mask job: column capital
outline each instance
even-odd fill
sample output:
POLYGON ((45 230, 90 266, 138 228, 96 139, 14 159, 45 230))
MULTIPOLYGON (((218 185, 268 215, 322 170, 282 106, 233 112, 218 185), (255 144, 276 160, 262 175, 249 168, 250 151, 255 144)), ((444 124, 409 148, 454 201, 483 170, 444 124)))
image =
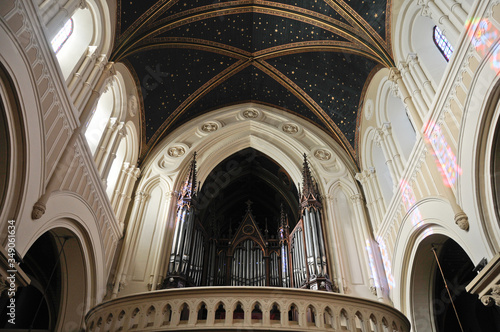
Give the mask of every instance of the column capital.
POLYGON ((87 52, 86 56, 92 58, 92 59, 96 59, 98 54, 97 50, 97 46, 92 45, 87 47, 87 52))
POLYGON ((366 180, 366 176, 363 170, 362 172, 358 173, 355 174, 355 179, 361 182, 364 182, 366 180))
POLYGON ((391 67, 390 69, 389 76, 389 80, 393 82, 397 82, 397 80, 402 79, 401 74, 398 68, 394 67, 391 67))
POLYGON ((390 135, 391 133, 391 131, 392 127, 390 122, 384 122, 381 127, 381 129, 385 135, 390 135))
POLYGON ((79 1, 78 5, 80 9, 86 9, 88 5, 87 4, 87 0, 79 0, 79 1))
POLYGON ((118 129, 119 127, 118 132, 119 139, 121 139, 127 136, 127 131, 126 127, 123 126, 123 122, 121 122, 120 124, 119 122, 118 129))
POLYGON ((363 196, 359 193, 355 194, 354 194, 350 196, 351 201, 354 203, 362 203, 363 201, 363 196))
POLYGON ((376 129, 376 133, 374 137, 374 141, 377 146, 383 149, 383 148, 382 144, 381 144, 384 139, 384 134, 381 129, 376 129))
POLYGON ((400 76, 401 74, 405 74, 409 72, 409 66, 407 62, 401 61, 400 61, 398 65, 398 69, 400 72, 400 76))
POLYGON ((147 200, 150 196, 149 194, 144 191, 137 191, 135 195, 135 201, 138 201, 143 202, 147 200))
POLYGON ((412 65, 420 63, 419 62, 418 55, 415 53, 410 53, 407 55, 406 62, 412 65))
POLYGON ((429 7, 429 2, 432 2, 432 0, 418 0, 417 3, 418 5, 422 7, 421 15, 425 17, 431 17, 431 11, 429 7))

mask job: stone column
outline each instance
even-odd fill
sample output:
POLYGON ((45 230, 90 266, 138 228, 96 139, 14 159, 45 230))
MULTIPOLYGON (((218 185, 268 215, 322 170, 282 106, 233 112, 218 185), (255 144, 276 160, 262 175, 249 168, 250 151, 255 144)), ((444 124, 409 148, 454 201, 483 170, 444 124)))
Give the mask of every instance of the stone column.
POLYGON ((128 205, 130 201, 133 188, 140 174, 140 169, 134 165, 124 164, 119 178, 117 184, 111 203, 114 210, 123 232, 124 226, 124 221, 126 213, 128 209, 128 205))
POLYGON ((168 221, 170 203, 173 196, 173 192, 166 192, 163 196, 162 202, 162 206, 160 214, 162 218, 160 226, 157 230, 160 234, 158 245, 158 249, 156 252, 156 256, 154 260, 152 280, 151 290, 155 290, 159 288, 163 281, 165 275, 162 275, 163 267, 163 263, 169 260, 166 243, 167 237, 166 232, 168 221))
POLYGON ((367 197, 367 205, 373 220, 375 221, 376 225, 372 225, 375 227, 379 225, 382 221, 385 213, 385 206, 383 202, 381 194, 376 177, 375 168, 370 168, 369 170, 365 170, 360 173, 356 174, 356 178, 362 185, 364 189, 365 194, 367 197))
MULTIPOLYGON (((341 292, 342 288, 342 272, 339 253, 337 246, 333 245, 331 246, 327 245, 325 248, 329 262, 327 268, 330 273, 330 279, 332 283, 332 288, 334 292, 341 292)), ((325 243, 338 243, 338 235, 335 228, 332 223, 325 223, 324 232, 325 243)), ((324 197, 324 202, 325 220, 334 220, 334 198, 329 194, 324 197)), ((293 273, 290 273, 290 278, 293 279, 293 273)))
POLYGON ((75 90, 80 81, 84 79, 84 75, 91 62, 95 61, 97 57, 97 46, 87 46, 87 52, 84 59, 82 63, 75 72, 68 85, 68 89, 74 102, 77 96, 75 90))
POLYGON ((120 123, 116 134, 109 149, 109 154, 105 160, 104 165, 102 169, 101 175, 101 179, 107 188, 107 179, 112 165, 116 158, 118 148, 122 140, 127 134, 126 128, 123 128, 123 123, 120 123))
POLYGON ((417 54, 411 52, 407 57, 407 63, 411 66, 411 70, 414 74, 413 76, 416 80, 418 84, 422 89, 424 98, 425 98, 427 105, 431 105, 434 99, 435 95, 435 90, 432 83, 423 70, 420 64, 417 54))
MULTIPOLYGON (((353 194, 350 198, 354 208, 354 214, 357 221, 353 223, 357 229, 357 233, 363 238, 363 243, 357 245, 364 246, 364 241, 370 241, 371 243, 371 238, 368 231, 367 227, 367 223, 365 212, 363 206, 363 198, 361 194, 353 194)), ((372 270, 370 264, 369 259, 367 256, 368 254, 365 249, 362 256, 364 261, 365 271, 367 278, 372 270)), ((373 292, 371 293, 378 297, 383 297, 382 292, 380 288, 380 282, 378 286, 370 290, 373 292)), ((369 284, 370 288, 375 285, 369 284)), ((379 279, 379 275, 373 277, 376 277, 379 279)), ((378 271, 375 272, 378 273, 378 271)))
POLYGON ((408 91, 400 73, 398 69, 393 67, 390 71, 389 78, 393 83, 393 90, 402 100, 405 105, 409 115, 409 117, 417 133, 421 133, 423 122, 419 112, 416 107, 413 101, 412 97, 408 91))
POLYGON ((410 68, 406 62, 400 62, 399 69, 400 71, 406 86, 408 87, 411 92, 411 95, 417 106, 417 109, 421 118, 425 117, 429 110, 429 106, 423 97, 420 89, 417 85, 410 70, 410 68))
MULTIPOLYGON (((394 164, 394 168, 396 173, 397 178, 397 182, 400 180, 404 171, 404 166, 401 160, 401 156, 399 152, 393 137, 392 134, 392 129, 391 124, 388 122, 383 124, 381 129, 384 135, 384 139, 387 145, 392 159, 394 164)), ((394 184, 397 185, 397 183, 394 184)))
POLYGON ((381 129, 377 129, 377 133, 375 137, 375 141, 377 145, 378 146, 382 149, 385 161, 385 163, 390 171, 391 177, 393 181, 393 190, 394 192, 397 187, 398 177, 392 158, 389 148, 387 145, 387 143, 384 138, 384 134, 382 130, 381 129))
POLYGON ((125 237, 122 250, 113 288, 111 298, 115 298, 122 288, 126 285, 127 271, 134 252, 140 231, 142 218, 145 211, 145 207, 151 195, 143 191, 137 191, 134 201, 134 205, 131 214, 128 229, 125 233, 125 237))
POLYGON ((93 67, 87 79, 83 84, 82 88, 79 92, 74 103, 75 107, 79 110, 83 105, 88 96, 89 91, 91 91, 94 84, 96 78, 103 69, 103 68, 107 62, 106 55, 102 53, 98 58, 93 67))
MULTIPOLYGON (((98 170, 101 175, 106 162, 106 156, 109 154, 108 149, 110 146, 113 136, 116 135, 116 131, 121 128, 118 123, 116 118, 110 118, 99 140, 99 144, 96 148, 96 150, 94 153, 94 160, 98 170)), ((97 112, 94 108, 93 113, 97 112)))

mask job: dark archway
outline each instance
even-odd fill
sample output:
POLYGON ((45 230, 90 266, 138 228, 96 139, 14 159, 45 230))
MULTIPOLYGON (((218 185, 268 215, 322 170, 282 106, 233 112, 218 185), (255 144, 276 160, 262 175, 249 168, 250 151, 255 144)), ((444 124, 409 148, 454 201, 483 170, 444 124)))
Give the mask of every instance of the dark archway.
POLYGON ((476 295, 468 293, 465 288, 477 274, 474 270, 474 265, 466 253, 457 242, 442 234, 432 234, 431 229, 427 229, 429 235, 420 242, 414 259, 411 278, 412 314, 413 318, 412 329, 418 332, 440 332, 461 331, 453 306, 454 304, 464 332, 487 332, 500 331, 500 312, 497 307, 485 307, 476 295), (444 279, 451 295, 451 299, 446 288, 444 279))
POLYGON ((299 200, 297 188, 284 168, 271 158, 264 154, 252 148, 248 148, 238 152, 227 158, 213 169, 205 181, 198 195, 199 218, 202 223, 208 226, 211 220, 216 220, 222 237, 229 237, 230 232, 235 232, 241 222, 247 207, 246 201, 252 202, 251 208, 259 227, 264 231, 267 223, 270 238, 275 237, 279 224, 281 209, 282 204, 292 229, 299 218, 298 214, 299 210, 298 204, 299 200))
POLYGON ((89 292, 88 279, 94 272, 86 268, 85 251, 78 235, 66 228, 60 227, 46 232, 35 241, 24 256, 20 265, 32 282, 27 286, 18 288, 15 295, 16 309, 16 325, 9 324, 6 308, 9 298, 4 295, 0 298, 0 328, 27 330, 31 328, 35 331, 78 331, 84 328, 84 314, 88 307, 88 296, 89 292))
POLYGON ((440 264, 435 271, 434 276, 434 312, 437 331, 442 332, 457 331, 461 331, 459 323, 465 332, 485 332, 500 331, 500 310, 497 306, 487 307, 483 305, 476 295, 468 293, 465 288, 477 274, 474 270, 474 265, 468 256, 460 246, 453 239, 448 239, 441 245, 435 247, 438 258, 440 264), (448 288, 452 301, 451 301, 446 288, 448 288), (456 309, 456 314, 453 306, 453 304, 456 309))
POLYGON ((23 259, 21 266, 31 280, 30 285, 18 288, 14 298, 16 306, 15 324, 8 323, 7 307, 9 298, 5 296, 1 297, 0 307, 3 308, 0 317, 0 327, 10 329, 34 329, 38 331, 51 331, 55 330, 61 302, 61 270, 59 262, 58 242, 65 239, 56 238, 52 233, 47 232, 40 237, 32 246, 23 259))

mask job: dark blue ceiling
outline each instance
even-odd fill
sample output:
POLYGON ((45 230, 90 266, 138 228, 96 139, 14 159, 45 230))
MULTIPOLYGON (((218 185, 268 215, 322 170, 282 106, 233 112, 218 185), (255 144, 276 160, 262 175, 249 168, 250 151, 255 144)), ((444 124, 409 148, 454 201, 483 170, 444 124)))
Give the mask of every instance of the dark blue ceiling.
POLYGON ((143 123, 141 159, 145 157, 158 142, 173 129, 190 119, 211 110, 232 104, 250 101, 273 106, 290 112, 309 120, 328 133, 341 145, 356 162, 356 132, 359 125, 358 116, 365 86, 371 74, 381 66, 393 66, 387 20, 390 15, 390 1, 382 0, 361 1, 355 0, 268 1, 248 0, 218 1, 209 0, 171 1, 120 0, 118 12, 119 22, 117 38, 111 60, 125 62, 134 74, 142 94, 143 123))

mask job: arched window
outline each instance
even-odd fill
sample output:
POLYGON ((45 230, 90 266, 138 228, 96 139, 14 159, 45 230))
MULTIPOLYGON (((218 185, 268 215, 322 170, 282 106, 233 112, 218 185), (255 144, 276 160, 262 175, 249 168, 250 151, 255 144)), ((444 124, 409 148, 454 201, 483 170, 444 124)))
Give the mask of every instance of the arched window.
POLYGON ((51 45, 56 55, 73 33, 74 26, 74 22, 72 18, 70 18, 64 25, 54 38, 51 41, 51 45))
POLYGON ((163 312, 163 321, 162 326, 165 325, 169 325, 171 321, 172 317, 172 309, 170 305, 168 304, 164 307, 163 312))
POLYGON ((182 323, 186 323, 189 319, 189 307, 187 303, 184 303, 181 310, 180 315, 180 322, 182 323))
POLYGON ((198 315, 197 320, 200 321, 206 321, 207 319, 207 315, 208 311, 206 307, 205 303, 202 302, 202 303, 198 311, 198 315))
POLYGON ((335 328, 334 316, 331 309, 328 307, 327 307, 324 312, 324 326, 327 328, 335 328))
POLYGON ((307 308, 306 313, 306 320, 308 324, 308 326, 315 326, 315 321, 316 311, 312 305, 311 305, 307 308))
POLYGON ((434 26, 433 33, 433 38, 436 45, 446 60, 448 62, 453 52, 453 48, 450 43, 437 26, 434 26))
POLYGON ((279 306, 275 303, 274 303, 270 311, 270 320, 273 321, 280 321, 281 317, 280 313, 281 314, 279 306))
POLYGON ((219 304, 216 311, 215 312, 215 320, 225 320, 226 311, 224 307, 224 304, 220 303, 219 304))
POLYGON ((297 324, 298 324, 299 314, 299 313, 295 305, 293 303, 290 307, 290 309, 288 312, 288 314, 289 322, 293 322, 297 324))
POLYGON ((262 320, 262 311, 259 303, 256 303, 251 313, 251 319, 254 320, 262 320))
POLYGON ((233 312, 233 320, 245 319, 244 318, 244 314, 245 314, 241 303, 238 303, 235 310, 233 312))

